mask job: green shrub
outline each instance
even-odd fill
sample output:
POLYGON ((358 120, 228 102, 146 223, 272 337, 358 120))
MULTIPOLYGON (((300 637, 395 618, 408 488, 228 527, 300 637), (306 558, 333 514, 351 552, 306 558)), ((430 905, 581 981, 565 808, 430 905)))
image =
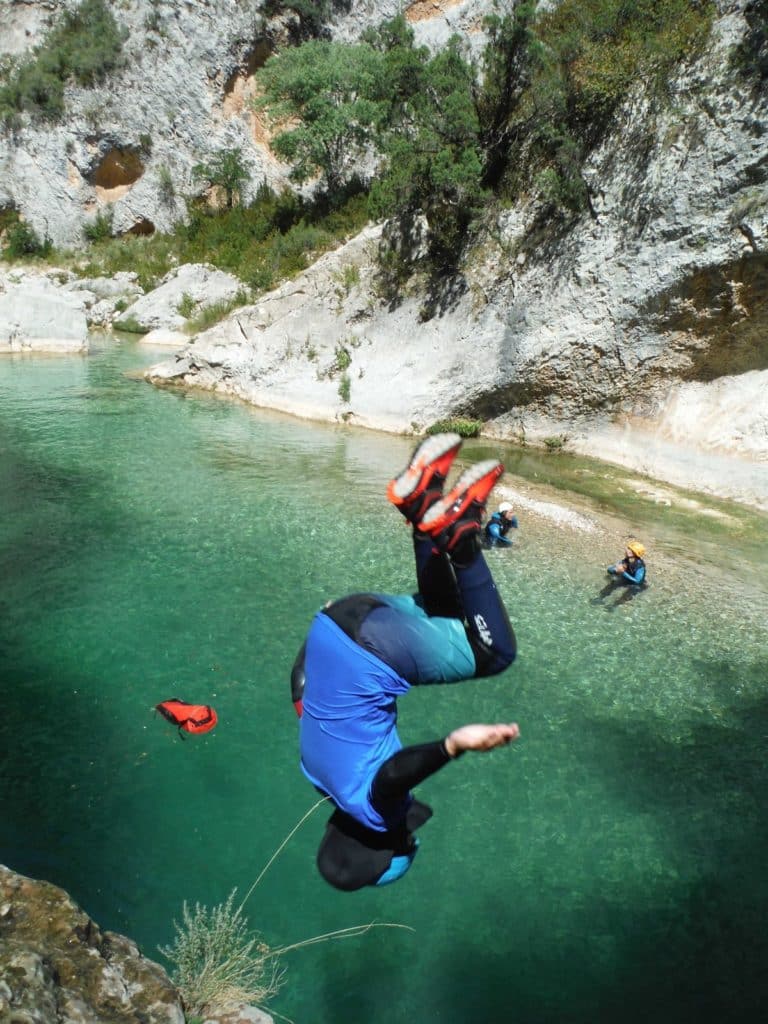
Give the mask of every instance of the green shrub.
POLYGON ((227 900, 211 909, 197 903, 193 912, 184 902, 181 925, 174 920, 175 938, 171 945, 158 948, 171 964, 171 977, 182 997, 186 1012, 193 1017, 219 1016, 243 1003, 259 1005, 279 990, 284 979, 280 960, 286 953, 337 939, 346 939, 366 934, 373 928, 394 928, 414 931, 407 926, 378 922, 345 928, 314 936, 286 946, 271 947, 256 933, 252 932, 242 910, 272 864, 298 829, 329 798, 323 797, 310 808, 287 835, 255 880, 238 907, 233 906, 236 890, 232 890, 227 900))
POLYGON ((127 333, 146 334, 148 329, 140 324, 134 315, 127 317, 114 322, 113 326, 115 330, 122 331, 127 333))
POLYGON ((184 292, 179 302, 176 307, 178 314, 186 319, 189 319, 195 311, 198 304, 194 298, 188 293, 184 292))
POLYGON ((3 254, 6 259, 22 259, 32 257, 46 258, 51 254, 53 246, 49 238, 41 240, 32 227, 26 222, 17 219, 6 229, 6 242, 3 254))
POLYGON ((428 435, 448 432, 455 433, 464 438, 470 438, 479 436, 483 425, 482 421, 464 418, 451 418, 444 420, 438 421, 430 426, 425 432, 428 435))
POLYGON ((335 276, 341 286, 344 295, 348 295, 352 289, 358 285, 360 281, 360 271, 358 266, 353 264, 349 264, 344 266, 343 270, 335 276))
POLYGON ((194 1013, 206 1014, 219 1009, 233 1008, 241 1003, 259 1005, 279 990, 283 975, 268 945, 257 936, 250 936, 247 921, 242 913, 242 907, 233 908, 234 889, 225 902, 210 909, 197 903, 193 911, 184 902, 181 925, 174 921, 175 939, 173 944, 159 949, 173 964, 173 980, 182 994, 186 1006, 194 1013))
POLYGON ((64 113, 64 86, 70 80, 86 88, 93 86, 120 66, 122 46, 127 33, 118 26, 105 0, 83 0, 77 8, 65 12, 30 59, 17 65, 0 91, 0 118, 8 125, 21 111, 48 120, 58 120, 64 113))
POLYGON ((590 199, 580 171, 588 154, 604 137, 614 113, 635 86, 662 91, 675 66, 699 52, 711 28, 714 4, 708 0, 601 0, 565 0, 538 15, 532 2, 519 3, 512 14, 489 19, 490 41, 484 56, 484 78, 479 103, 486 158, 484 181, 502 195, 514 197, 535 185, 552 210, 578 212, 587 207, 590 199))
POLYGON ((223 150, 212 155, 208 161, 195 165, 192 169, 193 178, 209 182, 209 186, 220 188, 224 192, 227 209, 231 210, 235 204, 235 200, 239 200, 243 188, 249 180, 250 176, 243 160, 242 150, 237 148, 223 150))
POLYGON ((116 238, 108 238, 91 245, 88 251, 88 261, 77 265, 77 272, 85 276, 113 276, 120 271, 134 271, 137 275, 139 284, 146 291, 153 289, 178 261, 176 243, 172 236, 155 234, 147 237, 128 235, 116 238))
POLYGON ((112 207, 106 207, 104 210, 100 211, 92 221, 88 222, 83 225, 83 233, 86 239, 91 242, 97 242, 112 238, 113 224, 113 211, 112 207))
POLYGON ((175 199, 175 186, 171 172, 166 165, 160 165, 157 170, 158 184, 158 190, 162 202, 169 206, 172 205, 175 199))
POLYGON ((222 320, 234 310, 247 304, 250 300, 248 293, 241 288, 233 298, 205 305, 194 318, 190 320, 185 329, 190 333, 198 333, 207 329, 222 320))
POLYGON ((143 237, 129 235, 111 238, 111 224, 90 225, 89 230, 94 239, 87 253, 87 261, 78 263, 76 271, 84 276, 112 276, 121 271, 135 271, 143 290, 151 290, 175 266, 184 263, 208 263, 237 275, 254 293, 259 294, 303 270, 320 254, 345 240, 351 231, 359 231, 367 221, 365 205, 356 195, 342 208, 328 211, 326 205, 306 202, 288 193, 279 195, 262 188, 250 206, 217 211, 195 203, 190 207, 188 223, 180 223, 171 235, 158 233, 143 237))
POLYGON ((543 438, 543 442, 548 452, 555 452, 563 450, 569 438, 564 434, 543 438))
POLYGON ((351 394, 351 380, 348 373, 344 372, 341 377, 338 388, 338 393, 340 398, 343 403, 347 404, 350 402, 351 394))
POLYGON ((352 358, 350 353, 347 348, 342 345, 338 345, 335 350, 335 355, 333 367, 333 372, 341 372, 347 370, 351 364, 352 358))

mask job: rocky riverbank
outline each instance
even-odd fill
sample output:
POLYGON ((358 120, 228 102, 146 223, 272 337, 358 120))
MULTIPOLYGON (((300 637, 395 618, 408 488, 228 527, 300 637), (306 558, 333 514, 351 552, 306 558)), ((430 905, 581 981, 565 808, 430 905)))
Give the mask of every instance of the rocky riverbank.
MULTIPOLYGON (((87 353, 91 333, 129 325, 143 344, 169 348, 175 353, 146 372, 153 384, 204 388, 304 418, 351 423, 397 433, 415 433, 456 412, 475 371, 470 321, 438 320, 419 326, 417 304, 410 300, 385 317, 373 298, 378 228, 370 228, 338 250, 323 257, 305 273, 251 304, 239 307, 222 322, 195 337, 187 333, 191 319, 211 304, 235 301, 243 286, 237 278, 206 265, 183 265, 170 272, 157 288, 145 295, 132 272, 109 278, 80 278, 68 268, 18 267, 0 271, 0 353, 87 353), (355 267, 355 284, 345 289, 340 283, 346 268, 355 267), (350 393, 346 401, 341 393, 346 379, 350 393)), ((484 421, 484 436, 540 445, 553 439, 566 450, 623 466, 646 477, 768 511, 768 370, 723 376, 711 382, 677 382, 649 415, 595 415, 559 421, 524 410, 484 421)))
MULTIPOLYGON (((88 1024, 98 1021, 114 1024, 184 1024, 185 1016, 182 1000, 162 967, 143 956, 132 941, 111 931, 104 931, 61 889, 47 882, 31 880, 0 865, 0 1021, 14 1024, 88 1024)), ((253 1007, 243 1007, 227 1014, 206 1018, 206 1024, 272 1024, 272 1017, 253 1007)))

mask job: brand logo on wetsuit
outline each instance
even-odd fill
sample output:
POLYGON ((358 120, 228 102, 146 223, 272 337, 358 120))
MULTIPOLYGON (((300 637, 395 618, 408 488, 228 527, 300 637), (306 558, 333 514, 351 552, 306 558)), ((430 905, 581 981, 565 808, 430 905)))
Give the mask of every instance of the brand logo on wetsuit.
POLYGON ((484 643, 490 646, 492 645, 492 636, 485 619, 482 615, 478 613, 474 617, 474 622, 480 637, 484 643))

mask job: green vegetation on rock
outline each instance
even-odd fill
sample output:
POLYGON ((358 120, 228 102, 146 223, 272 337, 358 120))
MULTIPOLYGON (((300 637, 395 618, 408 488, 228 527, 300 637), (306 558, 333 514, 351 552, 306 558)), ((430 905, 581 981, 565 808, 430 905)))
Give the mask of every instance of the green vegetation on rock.
POLYGON ((0 231, 4 236, 4 243, 2 251, 3 258, 9 260, 42 259, 49 257, 52 251, 52 245, 48 238, 41 240, 32 227, 27 223, 21 220, 13 209, 0 212, 0 231))
POLYGON ((217 211, 200 202, 191 202, 187 223, 178 225, 173 233, 140 237, 129 235, 119 238, 103 237, 89 247, 86 260, 74 256, 69 259, 83 276, 113 275, 120 271, 135 271, 143 288, 151 289, 174 267, 183 263, 210 263, 237 276, 257 294, 267 290, 306 269, 313 260, 359 231, 367 221, 366 196, 352 194, 332 209, 325 202, 314 203, 288 193, 278 195, 264 186, 250 205, 217 211))
POLYGON ((709 33, 715 5, 705 0, 566 0, 542 13, 528 0, 519 4, 501 3, 485 23, 490 39, 478 63, 473 62, 457 35, 436 55, 414 44, 414 34, 402 15, 366 33, 356 45, 314 40, 271 57, 257 74, 262 94, 258 104, 279 128, 273 143, 277 153, 293 165, 293 176, 300 182, 319 174, 330 192, 346 183, 360 155, 373 156, 379 163, 370 194, 370 213, 400 222, 402 237, 408 237, 418 216, 426 217, 428 262, 437 273, 455 268, 471 231, 491 202, 510 202, 531 194, 542 200, 544 221, 569 220, 590 208, 589 190, 581 174, 586 157, 607 135, 617 110, 635 88, 661 94, 675 69, 700 51, 709 33))
POLYGON ((83 0, 77 7, 64 13, 29 59, 13 65, 0 89, 0 120, 8 128, 17 127, 22 113, 52 121, 60 119, 64 113, 64 86, 71 81, 83 87, 92 87, 119 66, 126 31, 120 28, 105 0, 83 0))
POLYGON ((483 425, 482 421, 478 420, 463 418, 449 418, 449 419, 438 421, 431 425, 425 432, 428 435, 443 433, 448 432, 457 434, 463 438, 471 438, 479 436, 483 425))

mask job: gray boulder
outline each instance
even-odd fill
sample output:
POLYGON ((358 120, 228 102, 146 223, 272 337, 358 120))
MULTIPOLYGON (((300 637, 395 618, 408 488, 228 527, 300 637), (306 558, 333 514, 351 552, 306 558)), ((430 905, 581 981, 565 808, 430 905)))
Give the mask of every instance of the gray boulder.
POLYGON ((0 283, 0 352, 36 351, 41 352, 82 352, 88 349, 88 328, 84 297, 63 290, 45 276, 19 276, 7 275, 0 283))
POLYGON ((163 280, 159 287, 135 301, 123 313, 121 319, 132 323, 131 329, 148 332, 160 329, 181 330, 190 318, 213 304, 231 302, 245 287, 237 277, 205 264, 185 264, 170 272, 163 280), (189 311, 185 315, 178 311, 188 307, 189 311))

